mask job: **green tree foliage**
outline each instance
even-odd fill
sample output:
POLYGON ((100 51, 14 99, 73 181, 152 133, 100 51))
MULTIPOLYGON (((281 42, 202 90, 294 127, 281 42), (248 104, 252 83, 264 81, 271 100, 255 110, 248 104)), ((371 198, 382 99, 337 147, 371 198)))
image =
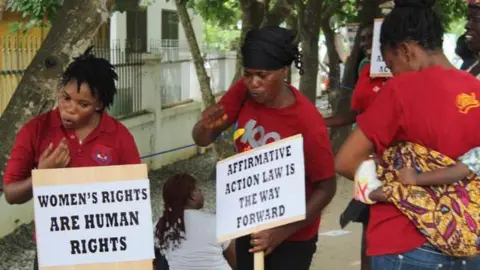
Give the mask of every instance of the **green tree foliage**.
POLYGON ((20 23, 13 23, 11 29, 13 32, 20 31, 26 31, 31 28, 35 26, 45 27, 49 25, 51 21, 55 19, 56 12, 58 8, 60 8, 62 4, 62 0, 16 0, 10 2, 10 6, 6 8, 12 11, 21 13, 23 18, 29 18, 29 20, 26 24, 20 23))
POLYGON ((466 17, 467 13, 467 1, 463 0, 438 0, 435 8, 440 15, 447 31, 452 31, 454 26, 460 22, 466 17))
MULTIPOLYGON (((15 0, 10 2, 10 5, 6 8, 8 10, 21 13, 23 18, 27 18, 29 19, 27 23, 11 23, 11 32, 18 32, 20 31, 25 32, 34 27, 49 27, 55 18, 57 10, 62 6, 64 0, 15 0)), ((141 8, 138 0, 115 0, 115 6, 114 10, 122 12, 128 10, 141 8)), ((149 0, 147 1, 142 1, 142 6, 147 6, 155 0, 149 0)), ((67 0, 71 2, 75 0, 67 0)))
POLYGON ((231 51, 235 50, 235 49, 238 44, 241 31, 236 27, 223 27, 214 24, 210 22, 206 22, 204 33, 204 38, 207 45, 210 49, 214 49, 222 51, 231 51))
MULTIPOLYGON (((359 6, 357 4, 358 0, 345 0, 341 1, 343 2, 340 9, 334 12, 334 18, 337 23, 341 26, 343 26, 349 23, 354 23, 355 21, 356 23, 359 6)), ((334 1, 335 2, 339 0, 326 0, 325 6, 332 6, 334 1)))
POLYGON ((238 43, 241 32, 237 26, 239 21, 241 20, 240 0, 190 0, 188 4, 191 9, 202 17, 205 21, 204 36, 206 44, 209 48, 223 51, 234 50, 234 49, 238 43))
POLYGON ((189 0, 189 7, 193 9, 197 13, 201 16, 204 20, 212 25, 222 27, 229 27, 236 24, 241 19, 241 15, 240 4, 238 0, 189 0))
MULTIPOLYGON (((467 12, 467 2, 464 0, 437 0, 435 8, 440 15, 444 23, 446 30, 455 33, 459 31, 459 26, 464 20, 466 16, 467 12)), ((335 12, 334 20, 341 26, 350 23, 354 23, 357 19, 360 1, 370 1, 372 0, 339 0, 343 1, 341 9, 335 12)), ((331 6, 333 2, 337 2, 338 0, 326 0, 326 6, 331 6)))

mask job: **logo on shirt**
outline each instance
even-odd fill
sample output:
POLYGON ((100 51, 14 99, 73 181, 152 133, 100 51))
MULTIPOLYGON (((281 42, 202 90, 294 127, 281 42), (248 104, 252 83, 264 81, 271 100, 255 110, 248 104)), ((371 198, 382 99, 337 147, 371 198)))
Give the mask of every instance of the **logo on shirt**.
POLYGON ((271 132, 265 133, 265 128, 259 124, 257 127, 257 120, 251 119, 246 123, 244 128, 237 129, 234 134, 234 141, 240 140, 241 143, 246 145, 242 151, 245 151, 265 145, 268 141, 276 141, 281 140, 281 136, 276 132, 271 132))
POLYGON ((456 105, 459 111, 460 112, 464 114, 468 114, 470 110, 475 108, 480 107, 480 103, 477 99, 475 93, 468 94, 464 93, 457 95, 456 101, 456 105))
POLYGON ((373 92, 377 93, 378 92, 379 92, 381 88, 379 86, 375 86, 373 89, 373 92))
POLYGON ((107 147, 102 145, 98 145, 97 147, 94 147, 92 154, 92 156, 93 160, 97 162, 100 165, 109 165, 112 161, 112 151, 111 149, 107 147))

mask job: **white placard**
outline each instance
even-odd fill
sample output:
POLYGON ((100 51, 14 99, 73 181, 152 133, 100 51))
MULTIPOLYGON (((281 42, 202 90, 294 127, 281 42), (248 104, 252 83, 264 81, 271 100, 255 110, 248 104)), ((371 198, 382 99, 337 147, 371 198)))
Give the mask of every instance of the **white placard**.
POLYGON ((354 45, 357 34, 359 27, 359 23, 350 23, 346 25, 347 31, 347 39, 348 47, 349 51, 351 51, 354 45))
POLYGON ((62 266, 144 260, 153 258, 153 230, 149 180, 139 180, 84 184, 41 186, 35 187, 33 191, 34 195, 35 221, 39 267, 62 266))
POLYGON ((217 240, 221 242, 259 231, 279 226, 304 219, 306 208, 303 139, 301 135, 289 138, 265 145, 218 162, 217 167, 216 200, 217 240))
POLYGON ((372 46, 371 64, 370 71, 370 77, 392 77, 391 72, 384 61, 380 48, 380 37, 381 27, 384 19, 375 19, 372 46))

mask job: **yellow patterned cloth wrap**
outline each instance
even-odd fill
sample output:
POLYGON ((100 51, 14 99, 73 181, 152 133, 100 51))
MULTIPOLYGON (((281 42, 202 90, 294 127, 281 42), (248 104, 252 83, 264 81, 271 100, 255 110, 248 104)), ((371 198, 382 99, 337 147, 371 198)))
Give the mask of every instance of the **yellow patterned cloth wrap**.
POLYGON ((445 155, 416 144, 402 142, 391 147, 385 151, 377 167, 378 178, 383 182, 382 189, 390 202, 395 204, 397 208, 409 218, 430 243, 447 255, 458 257, 467 257, 480 254, 480 178, 473 174, 455 184, 431 186, 423 186, 403 185, 398 181, 399 170, 405 167, 414 168, 419 172, 425 172, 454 165, 456 162, 445 155))

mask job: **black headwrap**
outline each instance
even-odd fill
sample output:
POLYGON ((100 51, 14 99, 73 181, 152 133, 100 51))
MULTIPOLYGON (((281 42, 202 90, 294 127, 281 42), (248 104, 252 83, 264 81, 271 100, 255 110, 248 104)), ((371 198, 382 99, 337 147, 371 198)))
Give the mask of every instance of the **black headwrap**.
POLYGON ((291 30, 279 27, 269 27, 249 31, 246 35, 244 43, 242 47, 243 65, 246 68, 265 70, 277 70, 287 66, 290 66, 294 60, 297 67, 302 72, 300 60, 301 56, 299 52, 297 44, 294 43, 295 35, 291 30))

